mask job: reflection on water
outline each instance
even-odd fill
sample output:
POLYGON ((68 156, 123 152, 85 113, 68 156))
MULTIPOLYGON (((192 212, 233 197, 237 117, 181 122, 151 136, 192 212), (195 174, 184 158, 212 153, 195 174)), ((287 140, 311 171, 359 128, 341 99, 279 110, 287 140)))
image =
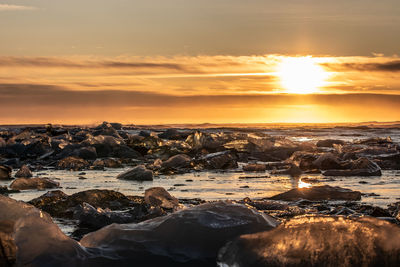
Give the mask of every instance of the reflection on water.
POLYGON ((308 188, 312 187, 312 184, 306 182, 301 179, 300 180, 299 178, 297 187, 300 188, 308 188))
MULTIPOLYGON (((57 170, 50 170, 34 173, 35 176, 48 177, 61 183, 61 190, 68 194, 90 189, 107 189, 119 191, 128 195, 142 195, 147 188, 159 186, 166 188, 170 193, 179 198, 200 198, 206 200, 242 199, 248 197, 255 199, 270 197, 276 194, 282 193, 294 188, 302 188, 312 186, 308 181, 313 180, 312 185, 325 185, 338 186, 367 193, 375 193, 375 196, 363 197, 362 201, 384 207, 388 204, 399 201, 400 193, 400 171, 383 171, 382 177, 336 177, 334 181, 319 174, 308 175, 295 179, 285 175, 269 175, 268 172, 251 174, 236 171, 232 172, 199 172, 176 175, 155 177, 154 181, 141 182, 137 181, 128 181, 116 179, 117 175, 125 169, 111 169, 104 171, 86 171, 85 175, 81 175, 80 172, 57 170), (83 176, 87 179, 78 179, 83 176)), ((46 191, 29 190, 21 193, 11 195, 11 197, 21 200, 28 201, 45 193, 46 191)), ((10 181, 1 181, 0 185, 8 185, 10 181)))

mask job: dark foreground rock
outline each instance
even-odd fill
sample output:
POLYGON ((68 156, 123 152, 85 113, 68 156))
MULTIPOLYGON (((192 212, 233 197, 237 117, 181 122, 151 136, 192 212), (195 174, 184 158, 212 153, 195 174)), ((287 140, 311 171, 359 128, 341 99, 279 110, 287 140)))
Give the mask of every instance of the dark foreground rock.
POLYGON ((57 163, 57 167, 58 169, 75 170, 75 171, 84 169, 89 167, 89 163, 85 160, 81 158, 73 156, 69 156, 71 157, 67 157, 61 160, 57 163))
POLYGON ((23 190, 36 189, 40 190, 47 189, 57 188, 61 185, 58 182, 51 180, 47 178, 17 178, 11 183, 10 188, 14 190, 23 190))
POLYGON ((400 227, 384 221, 371 218, 356 219, 345 219, 341 217, 303 217, 288 221, 272 231, 242 236, 235 241, 227 244, 219 253, 219 266, 230 267, 302 266, 397 266, 400 261, 400 227))
POLYGON ((152 171, 145 168, 145 166, 141 165, 140 165, 126 171, 122 173, 117 176, 118 179, 132 180, 143 181, 152 181, 153 179, 153 173, 152 171))
POLYGON ((352 191, 352 190, 339 187, 334 187, 327 185, 322 186, 316 186, 309 188, 296 188, 284 193, 279 194, 272 197, 270 199, 274 200, 295 201, 301 199, 305 199, 313 201, 326 200, 346 200, 355 201, 361 199, 361 192, 357 191, 352 191))
POLYGON ((202 205, 157 218, 137 224, 121 225, 111 225, 91 234, 87 235, 81 240, 81 244, 86 247, 95 248, 107 247, 108 251, 113 250, 116 255, 125 255, 115 262, 121 264, 133 262, 138 266, 215 266, 218 249, 227 241, 244 232, 255 232, 272 229, 277 225, 276 221, 270 217, 259 213, 242 205, 223 202, 215 202, 202 205))

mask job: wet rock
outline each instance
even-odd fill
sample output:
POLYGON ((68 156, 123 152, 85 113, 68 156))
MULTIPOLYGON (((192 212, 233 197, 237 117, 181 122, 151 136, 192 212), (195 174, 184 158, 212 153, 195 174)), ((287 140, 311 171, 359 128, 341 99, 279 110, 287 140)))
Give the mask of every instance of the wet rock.
POLYGON ((76 171, 84 169, 89 167, 89 163, 85 160, 84 159, 72 156, 68 157, 67 157, 61 160, 57 163, 57 168, 60 169, 74 170, 76 171))
POLYGON ((0 186, 0 194, 3 195, 7 195, 13 193, 18 193, 21 191, 17 190, 11 190, 7 188, 9 187, 5 186, 0 186))
POLYGON ((220 250, 218 258, 219 266, 233 267, 292 266, 397 266, 400 259, 400 244, 398 240, 400 236, 400 227, 384 221, 371 218, 355 219, 345 219, 341 217, 303 217, 301 218, 293 219, 268 232, 245 235, 228 244, 220 250))
POLYGON ((336 156, 331 153, 325 153, 321 155, 313 162, 312 166, 321 170, 344 169, 342 168, 345 168, 345 164, 341 163, 338 157, 336 156))
POLYGON ((16 260, 16 247, 13 238, 13 230, 14 224, 12 221, 4 220, 0 220, 0 266, 8 267, 9 266, 15 266, 16 260))
POLYGON ((204 149, 212 151, 214 151, 219 148, 223 146, 223 141, 219 140, 211 135, 210 134, 206 134, 202 132, 196 131, 196 132, 192 134, 187 137, 185 142, 190 145, 193 150, 199 150, 204 149))
POLYGON ((324 140, 320 140, 316 143, 317 147, 332 147, 335 145, 333 144, 343 145, 346 143, 342 140, 330 139, 326 139, 324 140))
POLYGON ((161 167, 165 169, 173 169, 189 167, 192 159, 188 156, 184 154, 179 154, 169 158, 167 161, 163 162, 162 161, 161 167))
POLYGON ((122 173, 117 176, 118 179, 132 180, 143 181, 152 181, 153 179, 153 173, 152 171, 145 168, 145 166, 141 165, 139 165, 122 173))
POLYGON ((125 145, 120 145, 113 148, 113 153, 112 151, 111 156, 119 158, 124 158, 128 159, 133 158, 135 159, 143 157, 142 156, 140 153, 133 149, 125 145))
POLYGON ((96 208, 85 202, 83 204, 78 206, 78 207, 74 212, 74 218, 79 219, 79 226, 82 227, 88 228, 92 231, 97 230, 105 226, 109 225, 113 223, 120 223, 118 224, 127 223, 138 222, 144 217, 147 212, 147 209, 142 210, 141 208, 133 209, 126 211, 121 212, 121 211, 116 212, 108 209, 96 208))
POLYGON ((12 179, 11 175, 12 169, 8 166, 4 166, 0 165, 0 180, 7 180, 12 179))
POLYGON ((159 207, 167 209, 172 209, 176 208, 179 204, 179 203, 178 199, 170 195, 164 188, 160 187, 154 187, 146 190, 145 193, 144 199, 146 203, 152 206, 159 207))
POLYGON ((158 137, 164 139, 169 139, 178 140, 182 138, 182 135, 175 129, 167 129, 167 130, 160 134, 158 134, 158 137))
POLYGON ((350 169, 338 170, 328 170, 324 172, 323 171, 323 175, 328 176, 382 176, 381 169, 376 163, 372 161, 367 158, 361 158, 352 162, 350 169))
POLYGON ((99 168, 105 168, 103 167, 110 168, 121 168, 122 166, 122 165, 121 161, 115 159, 109 158, 105 159, 97 159, 97 160, 93 162, 93 166, 99 168))
POLYGON ((243 205, 219 202, 201 205, 137 224, 131 224, 121 225, 113 224, 93 233, 88 234, 81 240, 81 244, 86 247, 95 248, 107 247, 107 251, 111 251, 116 255, 125 255, 118 258, 118 263, 122 265, 134 262, 138 265, 149 266, 215 266, 216 256, 219 248, 229 240, 241 234, 257 232, 274 228, 279 223, 267 215, 263 215, 243 205))
POLYGON ((121 193, 111 190, 103 190, 96 189, 92 190, 88 190, 76 193, 72 195, 68 195, 59 190, 50 191, 43 195, 30 201, 29 203, 42 210, 47 212, 53 217, 72 218, 75 207, 86 203, 97 208, 102 208, 104 209, 109 208, 113 210, 117 209, 118 210, 125 209, 129 207, 137 207, 142 205, 144 201, 136 200, 134 201, 127 197, 121 193))
POLYGON ((29 167, 27 165, 23 165, 20 169, 15 175, 15 177, 20 178, 29 178, 33 176, 31 171, 29 167))
POLYGON ((270 173, 275 174, 280 174, 289 175, 293 177, 298 177, 303 173, 301 169, 296 165, 295 164, 291 164, 291 165, 288 169, 282 170, 274 170, 270 173))
POLYGON ((284 193, 279 194, 272 197, 270 199, 274 200, 295 201, 301 199, 305 199, 313 201, 326 200, 353 200, 353 201, 361 199, 361 192, 343 188, 339 187, 334 187, 327 185, 322 186, 316 186, 309 188, 296 188, 288 191, 284 193))
POLYGON ((96 149, 95 147, 83 147, 78 150, 77 155, 78 157, 87 160, 93 160, 97 158, 97 154, 96 149))
POLYGON ((243 165, 243 170, 245 171, 258 172, 262 172, 266 171, 266 165, 264 164, 248 164, 244 166, 243 165))
POLYGON ((21 190, 36 189, 41 190, 46 189, 57 188, 59 187, 59 183, 55 181, 51 180, 47 178, 28 178, 30 179, 24 178, 17 178, 11 183, 10 188, 14 190, 21 190))
POLYGON ((208 154, 200 158, 200 162, 208 169, 231 169, 236 168, 238 167, 236 155, 230 151, 221 151, 223 152, 219 152, 208 154))

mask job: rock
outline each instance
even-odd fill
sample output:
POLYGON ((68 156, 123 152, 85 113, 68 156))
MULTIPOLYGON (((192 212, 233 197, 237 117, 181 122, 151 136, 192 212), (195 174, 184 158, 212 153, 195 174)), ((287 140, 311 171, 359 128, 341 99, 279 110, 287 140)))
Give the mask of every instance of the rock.
POLYGON ((54 181, 47 178, 28 178, 30 179, 24 178, 17 178, 11 183, 10 188, 14 190, 21 190, 36 189, 41 190, 46 189, 57 188, 59 187, 59 183, 54 181))
POLYGON ((262 214, 243 205, 221 202, 208 203, 136 224, 128 224, 122 225, 114 224, 103 228, 98 231, 84 236, 80 243, 84 246, 90 248, 105 248, 114 255, 118 255, 116 264, 121 265, 134 263, 140 266, 215 266, 217 252, 221 246, 231 239, 241 234, 258 232, 274 228, 279 223, 267 215, 262 214))
POLYGON ((328 176, 382 176, 381 169, 376 163, 372 161, 367 158, 361 158, 352 162, 350 169, 338 170, 328 170, 324 172, 323 171, 323 175, 328 176))
POLYGON ((325 153, 321 155, 311 164, 316 168, 323 170, 340 169, 346 168, 345 167, 343 163, 342 165, 338 158, 331 153, 325 153))
POLYGON ((66 218, 72 218, 73 214, 73 208, 86 203, 97 208, 110 209, 116 209, 121 210, 130 207, 141 207, 143 203, 139 201, 133 201, 121 193, 111 190, 103 190, 96 189, 92 190, 88 190, 76 193, 72 195, 68 195, 59 190, 50 191, 43 195, 30 201, 29 203, 42 210, 47 212, 52 216, 66 218))
POLYGON ((96 159, 98 160, 94 161, 93 166, 99 168, 105 168, 103 167, 110 168, 122 168, 122 164, 121 161, 110 158, 106 158, 108 159, 96 159))
POLYGON ((120 223, 118 224, 126 223, 139 222, 145 215, 147 210, 145 208, 145 212, 139 208, 121 212, 120 211, 116 212, 111 211, 108 209, 96 208, 85 202, 81 205, 79 205, 79 208, 74 211, 74 218, 79 220, 79 226, 82 227, 89 228, 91 232, 113 223, 120 223))
POLYGON ((266 171, 266 165, 264 164, 248 164, 244 166, 243 165, 243 170, 245 171, 258 172, 262 172, 266 171))
POLYGON ((180 133, 175 129, 167 129, 166 131, 160 134, 158 134, 158 137, 164 139, 172 139, 177 140, 182 138, 180 133))
POLYGON ((179 154, 169 158, 169 159, 161 164, 161 167, 165 169, 173 169, 189 167, 192 159, 188 156, 184 154, 179 154))
POLYGON ((77 155, 78 157, 87 160, 95 160, 97 158, 97 154, 96 149, 95 147, 83 147, 78 150, 77 155))
POLYGON ((186 138, 185 142, 190 145, 193 150, 197 150, 206 149, 210 151, 214 151, 223 146, 223 141, 219 140, 218 140, 211 135, 196 131, 195 133, 191 134, 186 138))
POLYGON ((346 143, 342 140, 328 139, 324 139, 326 140, 320 140, 316 143, 317 147, 333 147, 334 144, 343 145, 346 143))
POLYGON ((280 194, 274 196, 268 199, 276 200, 295 201, 301 199, 305 199, 313 201, 326 200, 346 200, 355 201, 361 199, 361 192, 357 191, 352 191, 352 190, 339 187, 334 187, 327 185, 322 186, 316 186, 309 188, 296 188, 280 194))
POLYGON ((280 174, 289 175, 293 177, 298 177, 302 174, 302 170, 296 165, 295 164, 291 164, 291 165, 288 169, 282 170, 275 170, 270 173, 275 174, 280 174))
POLYGON ((232 153, 233 152, 227 150, 227 151, 218 152, 214 153, 208 154, 200 158, 200 162, 208 169, 228 169, 237 168, 238 166, 237 162, 236 155, 232 153))
POLYGON ((132 158, 136 159, 138 158, 142 158, 142 156, 140 153, 133 149, 125 145, 120 145, 113 148, 113 153, 112 151, 111 156, 119 158, 132 158))
POLYGON ((11 175, 12 169, 8 166, 6 166, 0 165, 0 180, 7 180, 12 179, 11 175))
POLYGON ((218 265, 228 267, 301 266, 397 266, 400 261, 400 228, 393 224, 373 218, 351 219, 346 219, 342 217, 301 217, 287 222, 270 231, 242 236, 234 241, 229 243, 219 251, 218 260, 218 265))
POLYGON ((21 191, 17 190, 10 190, 6 187, 8 186, 0 186, 0 194, 3 195, 7 195, 11 193, 18 193, 21 191))
POLYGON ((14 222, 7 220, 0 220, 0 266, 8 267, 9 266, 15 266, 16 260, 16 251, 17 249, 13 239, 13 232, 14 222))
POLYGON ((141 165, 139 165, 122 173, 117 176, 118 179, 132 180, 143 181, 152 181, 153 179, 153 173, 152 171, 145 168, 145 166, 141 165))
POLYGON ((89 167, 89 163, 85 160, 84 159, 72 156, 68 157, 67 157, 61 160, 57 163, 57 168, 60 169, 74 170, 76 171, 84 169, 89 167))
POLYGON ((28 166, 27 165, 23 165, 20 169, 15 175, 15 177, 22 178, 28 178, 32 177, 32 173, 28 166))
POLYGON ((152 206, 159 207, 167 209, 173 209, 179 205, 179 203, 178 199, 170 195, 164 188, 160 187, 154 187, 146 190, 144 199, 146 203, 152 206))

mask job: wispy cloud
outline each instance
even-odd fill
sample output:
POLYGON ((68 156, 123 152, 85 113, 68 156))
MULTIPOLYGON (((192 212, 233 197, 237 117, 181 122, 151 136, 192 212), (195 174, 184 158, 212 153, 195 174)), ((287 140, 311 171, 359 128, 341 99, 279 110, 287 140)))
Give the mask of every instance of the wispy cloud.
POLYGON ((0 5, 0 11, 13 11, 30 10, 34 10, 38 8, 30 6, 17 5, 1 4, 0 5))

